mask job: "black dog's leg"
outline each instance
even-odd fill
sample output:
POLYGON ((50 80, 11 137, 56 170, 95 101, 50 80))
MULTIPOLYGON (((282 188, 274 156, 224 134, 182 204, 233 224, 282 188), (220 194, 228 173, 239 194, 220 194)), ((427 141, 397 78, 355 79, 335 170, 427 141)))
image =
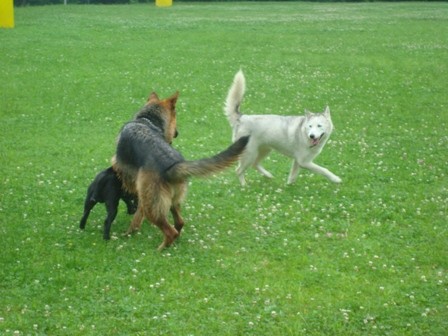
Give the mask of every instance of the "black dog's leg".
POLYGON ((110 239, 110 231, 112 223, 116 217, 118 211, 118 207, 119 199, 117 196, 117 198, 111 199, 106 202, 107 215, 106 219, 104 223, 104 230, 103 237, 106 241, 110 239))
POLYGON ((89 198, 87 198, 85 202, 84 211, 83 217, 81 218, 80 225, 80 229, 84 229, 85 228, 87 219, 92 209, 97 203, 97 202, 89 198))

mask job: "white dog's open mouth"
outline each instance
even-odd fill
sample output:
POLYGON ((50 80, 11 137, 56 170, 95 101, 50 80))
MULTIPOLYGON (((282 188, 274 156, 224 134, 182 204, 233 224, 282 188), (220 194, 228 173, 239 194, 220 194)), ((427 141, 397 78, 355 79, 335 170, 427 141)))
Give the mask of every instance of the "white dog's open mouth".
POLYGON ((322 133, 320 137, 316 138, 318 137, 312 137, 312 138, 310 137, 311 148, 312 147, 316 146, 318 145, 325 134, 326 133, 322 133))

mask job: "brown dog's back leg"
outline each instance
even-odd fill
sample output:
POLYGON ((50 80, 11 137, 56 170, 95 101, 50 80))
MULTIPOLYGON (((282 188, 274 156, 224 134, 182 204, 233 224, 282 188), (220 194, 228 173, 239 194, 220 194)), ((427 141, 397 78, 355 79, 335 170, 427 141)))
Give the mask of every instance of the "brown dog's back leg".
POLYGON ((174 221, 174 225, 179 234, 180 234, 181 231, 184 225, 184 221, 180 213, 180 205, 175 205, 177 206, 172 206, 170 210, 172 214, 174 221))
POLYGON ((166 218, 162 219, 161 219, 154 223, 154 224, 160 228, 164 235, 164 240, 160 246, 158 248, 159 252, 165 248, 170 246, 179 235, 178 231, 171 226, 166 219, 166 218))
MULTIPOLYGON (((147 219, 161 230, 164 236, 164 240, 157 250, 161 250, 166 247, 170 246, 179 235, 178 231, 168 223, 167 218, 168 213, 173 205, 173 190, 169 184, 163 181, 163 179, 157 173, 149 171, 139 171, 137 179, 137 187, 139 199, 139 207, 135 216, 139 212, 147 219)), ((178 224, 183 221, 177 211, 175 211, 178 224)), ((137 227, 137 222, 138 221, 131 223, 131 229, 137 227)))
POLYGON ((145 216, 155 225, 161 230, 164 235, 164 240, 158 248, 159 251, 165 248, 170 246, 179 235, 178 231, 170 225, 167 219, 168 212, 172 207, 171 198, 167 189, 161 188, 157 200, 153 200, 152 207, 145 208, 145 210, 150 210, 145 212, 145 216))
POLYGON ((141 207, 142 206, 138 206, 137 210, 135 213, 131 223, 128 229, 125 234, 126 235, 132 234, 134 232, 140 230, 142 222, 143 222, 143 211, 141 207))
POLYGON ((172 201, 172 205, 170 209, 172 215, 174 220, 174 225, 179 234, 180 234, 181 231, 184 225, 184 221, 182 217, 181 216, 181 207, 180 205, 184 198, 187 190, 187 183, 185 182, 184 182, 174 185, 173 186, 174 196, 173 194, 172 201))

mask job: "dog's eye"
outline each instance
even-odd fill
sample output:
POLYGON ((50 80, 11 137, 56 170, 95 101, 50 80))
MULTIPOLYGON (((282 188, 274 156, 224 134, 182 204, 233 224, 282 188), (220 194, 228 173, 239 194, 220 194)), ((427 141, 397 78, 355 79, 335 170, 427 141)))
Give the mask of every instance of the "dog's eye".
POLYGON ((318 128, 322 128, 322 125, 318 124, 318 128))

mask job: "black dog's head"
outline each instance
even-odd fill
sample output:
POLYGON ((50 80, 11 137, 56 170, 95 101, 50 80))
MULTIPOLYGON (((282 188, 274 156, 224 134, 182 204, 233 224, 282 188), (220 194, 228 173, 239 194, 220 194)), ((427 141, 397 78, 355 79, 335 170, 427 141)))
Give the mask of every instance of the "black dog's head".
POLYGON ((122 194, 121 197, 126 204, 127 206, 127 213, 129 214, 133 214, 136 212, 138 205, 138 197, 135 195, 129 193, 124 190, 122 190, 122 194))

